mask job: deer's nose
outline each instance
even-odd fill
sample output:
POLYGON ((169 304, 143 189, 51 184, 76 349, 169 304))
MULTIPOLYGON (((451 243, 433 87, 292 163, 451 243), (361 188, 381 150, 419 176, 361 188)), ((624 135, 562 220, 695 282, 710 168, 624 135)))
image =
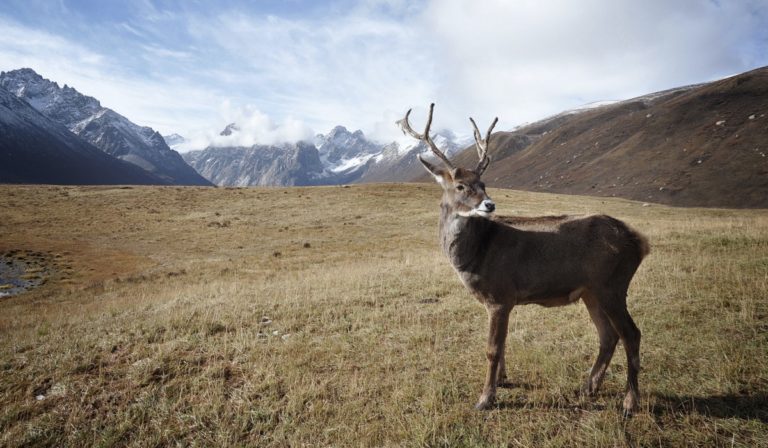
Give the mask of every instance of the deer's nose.
POLYGON ((482 203, 482 204, 488 212, 493 212, 495 209, 495 204, 493 201, 489 200, 484 200, 482 203))

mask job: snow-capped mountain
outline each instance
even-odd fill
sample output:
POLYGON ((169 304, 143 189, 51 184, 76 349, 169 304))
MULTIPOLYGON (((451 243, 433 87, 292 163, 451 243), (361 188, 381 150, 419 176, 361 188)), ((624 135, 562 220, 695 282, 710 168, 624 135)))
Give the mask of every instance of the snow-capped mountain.
POLYGON ((31 69, 26 68, 0 73, 0 86, 25 101, 48 118, 65 126, 73 133, 110 155, 135 165, 170 183, 185 185, 210 185, 210 183, 187 165, 178 153, 170 149, 161 135, 151 128, 139 126, 112 110, 104 107, 94 98, 83 95, 73 88, 66 85, 62 88, 56 83, 44 78, 31 69))
POLYGON ((383 149, 382 145, 378 144, 367 139, 360 129, 350 133, 344 126, 336 126, 326 135, 318 134, 315 139, 315 143, 328 178, 343 183, 352 182, 361 176, 370 164, 376 162, 376 157, 380 155, 383 149))
POLYGON ((133 165, 110 156, 72 133, 63 125, 45 116, 28 103, 7 90, 0 88, 0 183, 88 184, 166 184, 169 183, 133 165))
MULTIPOLYGON (((370 163, 356 182, 360 183, 371 182, 404 182, 413 180, 424 173, 424 168, 418 161, 418 155, 439 164, 437 159, 429 148, 423 142, 413 141, 401 147, 396 141, 384 146, 379 154, 372 159, 374 163, 370 163)), ((460 137, 448 130, 441 130, 432 135, 433 141, 448 157, 452 157, 475 141, 470 137, 460 137)))
POLYGON ((255 145, 251 147, 209 147, 204 150, 192 151, 183 154, 184 159, 202 175, 215 184, 225 186, 300 186, 325 184, 324 169, 316 149, 312 144, 300 142, 294 144, 272 145, 255 145))
MULTIPOLYGON (((385 145, 369 140, 360 129, 352 132, 343 126, 336 126, 327 134, 317 134, 313 144, 304 142, 292 144, 268 145, 256 145, 249 147, 210 147, 204 150, 190 152, 183 154, 184 159, 206 178, 217 185, 236 186, 259 185, 328 185, 380 181, 408 181, 420 174, 421 165, 415 164, 417 154, 422 153, 427 157, 432 157, 428 148, 416 141, 410 146, 402 147, 395 142, 385 145)), ((448 154, 453 154, 464 146, 450 131, 440 131, 433 137, 436 144, 448 154)), ((242 130, 237 123, 231 123, 219 135, 224 136, 236 136, 242 130)))
POLYGON ((382 146, 371 141, 366 138, 361 130, 350 132, 343 126, 337 126, 325 135, 320 134, 316 138, 315 143, 322 158, 331 164, 335 164, 365 155, 373 155, 378 153, 382 150, 382 146))
POLYGON ((313 144, 304 142, 269 145, 235 146, 242 128, 236 123, 230 123, 218 134, 223 137, 228 137, 221 146, 210 146, 203 150, 195 150, 184 153, 182 156, 186 162, 212 183, 223 186, 300 186, 325 184, 324 180, 326 172, 317 149, 313 144))

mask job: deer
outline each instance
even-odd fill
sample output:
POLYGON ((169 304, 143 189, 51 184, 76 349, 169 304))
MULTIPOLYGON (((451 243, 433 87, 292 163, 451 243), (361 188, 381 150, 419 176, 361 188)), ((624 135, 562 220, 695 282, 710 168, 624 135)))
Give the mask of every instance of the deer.
POLYGON ((639 407, 640 331, 627 310, 627 290, 641 262, 651 249, 647 238, 618 219, 605 215, 580 216, 507 217, 494 214, 496 207, 480 178, 491 162, 488 147, 498 118, 494 119, 483 138, 474 120, 470 116, 479 162, 474 169, 456 167, 437 146, 430 135, 434 103, 430 107, 424 133, 414 131, 409 120, 412 108, 397 123, 404 133, 424 143, 444 166, 433 164, 419 154, 417 158, 442 188, 438 231, 440 246, 464 286, 486 309, 488 315, 487 368, 483 390, 474 408, 485 411, 495 405, 497 387, 506 385, 505 346, 511 310, 517 305, 534 304, 553 307, 583 302, 597 330, 599 341, 598 355, 580 392, 589 397, 598 392, 619 340, 624 347, 627 359, 627 380, 623 408, 624 416, 631 416, 639 407))

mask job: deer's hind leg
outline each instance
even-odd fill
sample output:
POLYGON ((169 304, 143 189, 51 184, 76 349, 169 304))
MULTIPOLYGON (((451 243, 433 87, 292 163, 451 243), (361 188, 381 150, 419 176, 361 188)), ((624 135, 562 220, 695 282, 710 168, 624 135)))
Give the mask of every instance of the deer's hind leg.
POLYGON ((589 293, 583 295, 583 300, 589 312, 591 318, 597 330, 599 338, 599 351, 596 359, 583 387, 582 392, 589 396, 593 396, 598 392, 604 378, 607 369, 610 363, 620 336, 613 327, 609 318, 601 309, 596 298, 589 293))
POLYGON ((625 349, 627 360, 627 390, 623 404, 625 415, 629 415, 636 410, 639 404, 639 395, 638 376, 640 368, 640 358, 639 353, 641 333, 631 317, 626 307, 626 293, 622 293, 621 295, 612 297, 612 300, 607 303, 601 303, 601 308, 610 321, 612 326, 616 331, 620 338, 625 349))

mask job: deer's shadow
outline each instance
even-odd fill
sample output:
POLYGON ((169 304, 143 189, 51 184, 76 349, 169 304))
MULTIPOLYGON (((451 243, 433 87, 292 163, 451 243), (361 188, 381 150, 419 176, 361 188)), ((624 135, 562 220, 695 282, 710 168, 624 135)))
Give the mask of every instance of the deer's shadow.
MULTIPOLYGON (((702 396, 673 395, 669 394, 652 393, 646 398, 652 403, 648 411, 656 417, 662 417, 676 414, 681 415, 696 414, 719 418, 736 418, 746 420, 757 420, 763 423, 768 423, 768 393, 760 391, 751 393, 702 396)), ((535 407, 564 410, 565 409, 578 410, 601 411, 611 407, 588 398, 584 400, 567 400, 556 403, 537 403, 535 407)), ((502 400, 495 405, 499 409, 519 409, 533 406, 524 399, 519 398, 515 400, 502 400)), ((530 385, 515 383, 506 383, 500 387, 511 388, 518 387, 529 390, 530 385)), ((598 396, 607 395, 601 392, 598 396)))
POLYGON ((649 410, 658 417, 670 414, 689 414, 693 413, 720 418, 737 418, 747 420, 758 420, 764 423, 768 423, 768 392, 756 392, 749 394, 730 394, 699 397, 689 396, 681 396, 662 394, 654 394, 655 402, 649 410))

